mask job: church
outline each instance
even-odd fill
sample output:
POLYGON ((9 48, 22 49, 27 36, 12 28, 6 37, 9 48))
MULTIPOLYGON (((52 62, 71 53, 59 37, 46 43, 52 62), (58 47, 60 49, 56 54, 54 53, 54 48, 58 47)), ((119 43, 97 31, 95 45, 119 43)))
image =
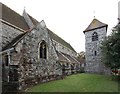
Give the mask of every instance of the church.
POLYGON ((44 21, 45 20, 40 21, 40 22, 31 16, 24 10, 22 16, 2 3, 0 3, 1 8, 2 12, 2 17, 0 20, 2 27, 1 31, 0 32, 0 36, 2 40, 0 44, 0 52, 2 71, 2 82, 3 88, 7 88, 6 89, 11 87, 17 90, 23 90, 32 85, 36 84, 50 81, 60 79, 67 75, 69 75, 80 72, 81 66, 83 66, 81 62, 77 59, 77 53, 72 46, 48 28, 47 27, 44 21))

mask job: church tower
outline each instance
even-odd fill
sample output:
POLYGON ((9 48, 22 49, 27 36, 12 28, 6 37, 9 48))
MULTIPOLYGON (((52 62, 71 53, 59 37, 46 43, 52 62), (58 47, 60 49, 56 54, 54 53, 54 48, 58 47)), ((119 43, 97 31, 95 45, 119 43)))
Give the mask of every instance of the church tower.
POLYGON ((85 35, 85 46, 86 54, 85 52, 86 60, 86 64, 85 71, 91 73, 102 73, 104 72, 104 68, 103 64, 101 60, 101 52, 100 47, 101 43, 106 36, 107 30, 108 25, 104 23, 103 23, 98 20, 94 18, 88 27, 83 31, 85 35))

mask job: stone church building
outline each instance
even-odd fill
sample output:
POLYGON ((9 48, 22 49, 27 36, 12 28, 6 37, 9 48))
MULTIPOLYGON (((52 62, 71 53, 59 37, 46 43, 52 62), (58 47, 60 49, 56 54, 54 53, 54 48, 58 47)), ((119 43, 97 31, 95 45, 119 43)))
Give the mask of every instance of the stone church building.
POLYGON ((85 54, 86 60, 85 60, 86 62, 85 71, 91 73, 95 73, 106 74, 110 74, 110 70, 107 68, 105 66, 102 62, 101 57, 102 57, 101 52, 101 48, 100 50, 101 43, 105 38, 107 33, 107 29, 108 25, 104 23, 103 23, 95 18, 94 18, 88 27, 83 31, 85 35, 85 48, 86 52, 85 54))
MULTIPOLYGON (((47 27, 43 19, 41 23, 31 16, 24 10, 22 16, 11 9, 5 5, 1 3, 0 4, 2 12, 2 18, 0 19, 1 25, 2 23, 2 28, 0 32, 0 36, 2 39, 0 46, 2 47, 0 50, 0 56, 2 59, 1 63, 2 65, 2 76, 3 88, 7 88, 7 86, 13 87, 14 89, 19 90, 25 89, 29 86, 36 84, 53 80, 59 79, 65 75, 68 75, 79 72, 80 70, 81 65, 80 61, 75 57, 77 57, 77 53, 76 52, 71 45, 57 35, 49 29, 47 27)), ((87 34, 87 32, 84 33, 87 34)), ((104 30, 106 29, 105 27, 104 30)))

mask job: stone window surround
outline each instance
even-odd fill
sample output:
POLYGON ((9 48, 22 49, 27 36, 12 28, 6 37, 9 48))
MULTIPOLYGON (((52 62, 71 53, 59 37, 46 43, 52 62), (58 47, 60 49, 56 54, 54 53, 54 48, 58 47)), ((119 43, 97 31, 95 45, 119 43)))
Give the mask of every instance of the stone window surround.
POLYGON ((44 60, 48 59, 48 46, 46 42, 45 41, 46 40, 41 40, 41 42, 39 42, 38 47, 38 60, 42 59, 46 59, 44 60), (46 58, 40 58, 40 47, 41 45, 40 44, 44 41, 46 43, 46 58))
POLYGON ((93 32, 92 35, 92 41, 98 41, 98 33, 97 32, 93 32))

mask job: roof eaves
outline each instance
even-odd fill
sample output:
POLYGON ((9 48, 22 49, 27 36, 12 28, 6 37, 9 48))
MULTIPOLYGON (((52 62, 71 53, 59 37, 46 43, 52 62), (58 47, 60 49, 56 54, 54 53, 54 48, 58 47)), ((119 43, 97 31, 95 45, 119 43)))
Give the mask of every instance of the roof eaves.
POLYGON ((26 35, 34 29, 35 28, 32 29, 27 32, 21 34, 14 38, 10 43, 5 46, 2 50, 3 51, 10 48, 15 47, 26 35))
MULTIPOLYGON (((105 27, 108 27, 108 25, 104 25, 104 26, 99 27, 87 30, 82 31, 85 32, 83 33, 87 32, 97 29, 105 27)), ((106 29, 106 31, 107 31, 107 30, 106 29)))
POLYGON ((21 32, 26 32, 28 30, 24 30, 8 22, 1 19, 0 18, 1 23, 2 21, 3 23, 8 25, 12 27, 17 29, 18 30, 23 31, 21 32))
POLYGON ((83 31, 84 33, 89 31, 103 27, 107 27, 108 25, 100 21, 95 18, 94 18, 87 28, 83 31))

